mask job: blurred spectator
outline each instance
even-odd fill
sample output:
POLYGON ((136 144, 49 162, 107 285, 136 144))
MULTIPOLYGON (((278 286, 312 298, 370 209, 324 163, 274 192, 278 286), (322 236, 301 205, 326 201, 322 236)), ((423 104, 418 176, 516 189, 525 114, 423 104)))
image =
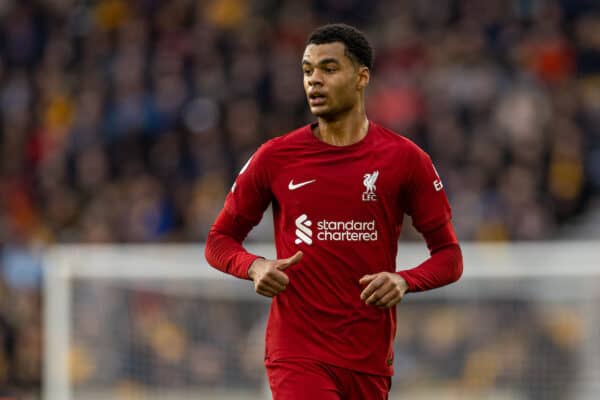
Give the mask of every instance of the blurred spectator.
MULTIPOLYGON (((358 24, 368 32, 377 50, 375 73, 369 94, 369 114, 419 143, 432 154, 454 204, 458 235, 463 239, 538 239, 555 237, 561 224, 584 212, 600 186, 597 85, 600 18, 583 6, 563 8, 559 1, 529 3, 430 1, 318 2, 312 3, 224 1, 155 3, 113 0, 69 8, 67 1, 26 2, 4 6, 1 39, 0 98, 2 102, 2 180, 9 196, 21 199, 1 221, 10 230, 19 228, 27 241, 85 241, 96 223, 103 241, 201 241, 204 230, 191 227, 195 220, 212 220, 217 206, 204 204, 190 221, 189 205, 204 195, 185 188, 209 176, 221 176, 225 188, 259 143, 309 121, 297 66, 307 32, 323 20, 341 19, 358 24), (141 204, 108 208, 99 204, 107 191, 141 204), (102 227, 112 220, 131 221, 108 229, 102 227), (138 180, 145 182, 146 190, 127 187, 138 180), (462 201, 478 205, 475 217, 462 201)), ((204 201, 220 203, 225 192, 204 201)), ((13 240, 4 233, 3 242, 13 240)))
MULTIPOLYGON (((0 338, 7 344, 21 339, 26 345, 14 347, 15 355, 0 351, 0 381, 9 386, 39 383, 39 311, 29 309, 39 303, 39 263, 35 255, 39 246, 60 242, 197 242, 203 240, 236 173, 260 142, 311 121, 302 89, 299 61, 307 33, 323 22, 346 21, 366 30, 376 49, 376 65, 367 100, 369 117, 396 129, 430 151, 452 201, 456 231, 462 240, 529 240, 557 238, 561 227, 590 212, 600 201, 600 13, 597 2, 472 0, 276 1, 219 0, 158 2, 41 0, 0 2, 0 243, 2 247, 0 286, 11 293, 8 304, 28 303, 26 318, 12 318, 7 306, 0 313, 0 338)), ((218 378, 225 368, 216 362, 210 372, 198 359, 218 357, 200 345, 189 363, 208 380, 218 378)), ((159 339, 148 339, 151 347, 163 340, 185 340, 167 328, 159 339)), ((272 233, 268 224, 253 234, 254 240, 269 239, 272 233)), ((507 338, 516 358, 520 348, 507 338)), ((405 237, 416 237, 408 227, 405 237)), ((78 357, 85 364, 86 356, 82 351, 78 357)))

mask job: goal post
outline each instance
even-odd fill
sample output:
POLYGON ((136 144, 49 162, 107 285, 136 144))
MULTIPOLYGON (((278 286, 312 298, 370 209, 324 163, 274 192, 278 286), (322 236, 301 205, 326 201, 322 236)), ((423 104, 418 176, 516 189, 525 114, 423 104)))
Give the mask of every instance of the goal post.
MULTIPOLYGON (((49 248, 44 257, 44 324, 45 346, 43 392, 45 400, 161 399, 174 400, 198 399, 249 400, 269 398, 262 361, 264 328, 270 300, 255 294, 251 284, 214 270, 204 260, 202 245, 62 245, 49 248)), ((596 399, 600 394, 600 270, 597 242, 541 242, 486 244, 469 243, 462 245, 465 269, 462 279, 454 285, 424 293, 408 295, 398 308, 398 331, 396 340, 395 375, 390 398, 489 399, 519 400, 534 397, 581 400, 596 399)), ((399 244, 398 267, 403 268, 416 265, 428 256, 423 243, 399 244)), ((254 244, 248 250, 269 257, 275 257, 274 246, 254 244)))
MULTIPOLYGON (((74 295, 77 286, 86 283, 135 290, 144 290, 159 293, 174 293, 181 297, 197 295, 210 301, 224 301, 249 302, 264 310, 268 309, 268 300, 256 295, 247 282, 233 278, 208 266, 203 256, 204 246, 180 245, 157 246, 151 245, 63 245, 50 248, 45 257, 44 300, 45 304, 44 323, 45 348, 43 393, 45 399, 57 399, 66 400, 82 398, 74 394, 73 370, 74 366, 74 311, 76 299, 74 295), (199 293, 190 293, 190 288, 197 289, 199 293)), ((85 399, 114 399, 117 394, 110 390, 95 387, 85 394, 85 399)), ((217 389, 215 398, 237 400, 237 394, 220 393, 217 389)), ((266 256, 274 257, 274 250, 268 246, 259 246, 259 251, 266 256)), ((159 399, 172 398, 176 400, 187 398, 182 395, 161 393, 159 399)), ((131 398, 139 398, 139 394, 131 394, 131 398)), ((127 394, 121 394, 122 398, 129 398, 127 394)), ((177 394, 177 389, 169 392, 177 394)), ((102 304, 97 304, 98 308, 102 308, 102 304)), ((132 392, 140 391, 134 388, 132 392)))

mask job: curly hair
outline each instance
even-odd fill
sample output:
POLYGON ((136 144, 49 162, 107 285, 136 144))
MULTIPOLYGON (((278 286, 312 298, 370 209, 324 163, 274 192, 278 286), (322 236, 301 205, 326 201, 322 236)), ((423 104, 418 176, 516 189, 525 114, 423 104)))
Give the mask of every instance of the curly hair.
POLYGON ((342 42, 345 46, 345 53, 350 59, 359 64, 367 67, 371 70, 373 63, 373 49, 363 32, 349 25, 341 23, 324 25, 314 30, 309 36, 306 45, 313 44, 326 44, 336 42, 342 42))

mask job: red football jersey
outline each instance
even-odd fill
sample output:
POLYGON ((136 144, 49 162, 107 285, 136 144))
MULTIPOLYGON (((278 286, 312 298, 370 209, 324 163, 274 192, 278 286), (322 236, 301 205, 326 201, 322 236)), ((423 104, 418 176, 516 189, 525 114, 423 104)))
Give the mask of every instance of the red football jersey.
POLYGON ((358 280, 364 275, 396 270, 397 245, 404 214, 411 215, 415 227, 423 233, 448 223, 451 217, 449 204, 440 179, 428 155, 411 141, 370 121, 367 135, 359 142, 346 146, 329 145, 314 136, 310 125, 266 142, 243 167, 225 202, 225 209, 231 214, 257 223, 270 203, 273 207, 277 258, 287 258, 300 249, 304 254, 302 260, 284 271, 290 277, 287 289, 273 298, 266 334, 266 362, 289 357, 309 358, 346 368, 378 375, 393 375, 393 342, 396 326, 395 308, 383 309, 367 305, 360 299, 361 287, 358 280))

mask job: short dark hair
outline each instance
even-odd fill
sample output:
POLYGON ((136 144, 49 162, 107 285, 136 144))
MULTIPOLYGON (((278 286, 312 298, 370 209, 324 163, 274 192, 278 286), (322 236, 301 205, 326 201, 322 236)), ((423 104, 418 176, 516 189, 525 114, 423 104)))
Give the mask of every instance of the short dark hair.
POLYGON ((328 24, 315 29, 310 35, 307 41, 306 45, 313 44, 326 44, 336 42, 342 42, 345 46, 346 55, 354 61, 371 69, 373 64, 373 49, 363 32, 349 25, 340 23, 328 24))

